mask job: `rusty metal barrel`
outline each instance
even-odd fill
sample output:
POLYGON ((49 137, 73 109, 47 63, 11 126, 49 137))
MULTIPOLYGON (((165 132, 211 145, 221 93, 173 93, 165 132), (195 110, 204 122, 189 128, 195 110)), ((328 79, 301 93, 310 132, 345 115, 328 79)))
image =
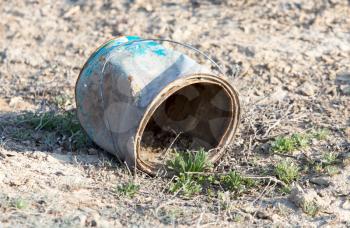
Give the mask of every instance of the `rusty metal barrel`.
MULTIPOLYGON (((136 36, 126 36, 111 40, 100 47, 88 59, 80 73, 75 90, 78 119, 86 132, 97 145, 116 156, 120 161, 125 162, 129 167, 137 168, 155 176, 164 165, 169 148, 174 148, 179 151, 196 150, 202 148, 209 151, 209 158, 211 162, 216 162, 223 154, 226 148, 232 141, 239 122, 240 108, 238 94, 223 74, 214 75, 210 69, 198 63, 187 55, 172 48, 166 48, 156 39, 144 40, 136 36)), ((198 52, 206 57, 204 53, 198 52)))

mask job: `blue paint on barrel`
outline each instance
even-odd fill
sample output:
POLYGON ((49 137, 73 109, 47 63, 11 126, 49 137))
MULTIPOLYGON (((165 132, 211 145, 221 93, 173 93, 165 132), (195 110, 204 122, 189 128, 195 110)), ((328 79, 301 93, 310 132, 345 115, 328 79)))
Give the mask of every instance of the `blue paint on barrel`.
MULTIPOLYGON (((136 128, 142 117, 142 114, 158 93, 166 86, 173 81, 187 75, 209 71, 184 54, 171 49, 167 49, 157 42, 153 41, 146 41, 136 42, 142 38, 136 36, 125 36, 110 41, 106 43, 93 53, 82 70, 76 86, 76 99, 78 115, 80 121, 91 138, 99 145, 108 151, 115 151, 115 146, 105 138, 110 138, 110 130, 106 124, 106 109, 108 109, 113 99, 117 99, 119 105, 126 107, 133 111, 127 115, 128 119, 133 119, 134 124, 129 124, 132 128, 128 130, 128 133, 122 132, 115 132, 117 148, 120 154, 127 153, 128 148, 124 147, 125 140, 135 134, 136 128), (102 94, 106 104, 102 104, 102 94), (104 90, 101 94, 101 88, 104 90), (122 136, 126 134, 130 136, 122 136)), ((116 125, 118 129, 127 129, 123 125, 125 121, 123 112, 126 110, 117 110, 113 120, 118 119, 116 125)))
POLYGON ((86 65, 86 69, 84 69, 84 73, 88 78, 92 74, 94 70, 100 71, 103 70, 99 68, 99 61, 105 60, 112 54, 114 49, 118 49, 118 52, 127 52, 125 56, 131 55, 134 57, 141 55, 147 55, 150 51, 158 56, 167 56, 167 50, 163 46, 158 43, 153 41, 149 41, 134 43, 132 42, 142 39, 137 36, 127 36, 123 37, 109 41, 93 53, 88 60, 86 65), (124 44, 129 42, 131 44, 124 44), (123 44, 124 46, 118 47, 123 44))

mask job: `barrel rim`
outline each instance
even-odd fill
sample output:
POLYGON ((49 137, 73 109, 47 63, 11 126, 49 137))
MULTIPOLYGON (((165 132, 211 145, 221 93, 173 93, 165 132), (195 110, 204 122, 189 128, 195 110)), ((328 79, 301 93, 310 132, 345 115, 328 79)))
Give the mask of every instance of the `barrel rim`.
POLYGON ((140 121, 135 135, 134 152, 135 166, 140 170, 152 176, 157 175, 158 169, 157 169, 141 159, 140 155, 141 151, 141 142, 144 131, 151 117, 158 108, 165 100, 178 91, 190 85, 198 83, 207 83, 219 85, 224 89, 231 102, 231 108, 233 116, 228 125, 217 146, 210 150, 216 150, 216 153, 210 153, 209 158, 210 162, 215 163, 223 156, 227 146, 232 142, 237 131, 241 116, 241 110, 238 91, 231 85, 226 77, 220 76, 222 77, 207 73, 195 73, 179 78, 165 86, 151 102, 146 109, 143 116, 140 121))

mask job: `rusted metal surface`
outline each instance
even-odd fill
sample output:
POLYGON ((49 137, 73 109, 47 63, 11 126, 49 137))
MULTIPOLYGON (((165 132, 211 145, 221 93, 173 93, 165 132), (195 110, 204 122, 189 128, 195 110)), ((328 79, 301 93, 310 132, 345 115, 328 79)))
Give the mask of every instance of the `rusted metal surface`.
POLYGON ((151 174, 156 172, 156 166, 147 160, 151 160, 152 155, 142 154, 141 149, 142 138, 147 125, 151 119, 164 130, 166 125, 183 132, 187 131, 207 148, 220 147, 210 157, 214 162, 222 155, 224 146, 231 142, 238 124, 240 108, 237 93, 224 77, 212 75, 210 71, 193 60, 186 55, 171 49, 166 49, 156 41, 150 40, 143 40, 135 36, 128 36, 119 38, 109 41, 92 54, 84 66, 79 76, 76 86, 76 96, 77 112, 80 123, 94 142, 107 151, 117 156, 121 161, 125 161, 130 167, 137 167, 151 174), (171 103, 167 109, 161 110, 163 102, 171 103), (185 110, 191 108, 186 117, 180 117, 185 110), (205 145, 204 140, 213 140, 212 144, 205 145), (212 113, 212 117, 206 119, 205 115, 212 113), (215 121, 219 123, 220 129, 216 129, 215 121), (212 131, 204 135, 203 131, 212 131), (217 121, 218 117, 225 120, 217 121), (194 96, 200 96, 197 100, 194 96), (180 95, 173 95, 180 92, 180 95))

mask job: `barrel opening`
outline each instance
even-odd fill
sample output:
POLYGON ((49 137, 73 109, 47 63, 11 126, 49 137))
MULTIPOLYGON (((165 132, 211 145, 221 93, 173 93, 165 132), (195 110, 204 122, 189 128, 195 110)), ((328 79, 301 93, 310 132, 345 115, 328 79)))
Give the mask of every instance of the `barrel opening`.
POLYGON ((233 104, 231 98, 223 87, 218 83, 199 83, 191 84, 175 92, 160 104, 150 118, 141 137, 139 156, 141 160, 151 166, 158 166, 164 164, 166 155, 175 148, 178 151, 197 150, 201 148, 209 150, 218 146, 228 129, 233 118, 233 104))

